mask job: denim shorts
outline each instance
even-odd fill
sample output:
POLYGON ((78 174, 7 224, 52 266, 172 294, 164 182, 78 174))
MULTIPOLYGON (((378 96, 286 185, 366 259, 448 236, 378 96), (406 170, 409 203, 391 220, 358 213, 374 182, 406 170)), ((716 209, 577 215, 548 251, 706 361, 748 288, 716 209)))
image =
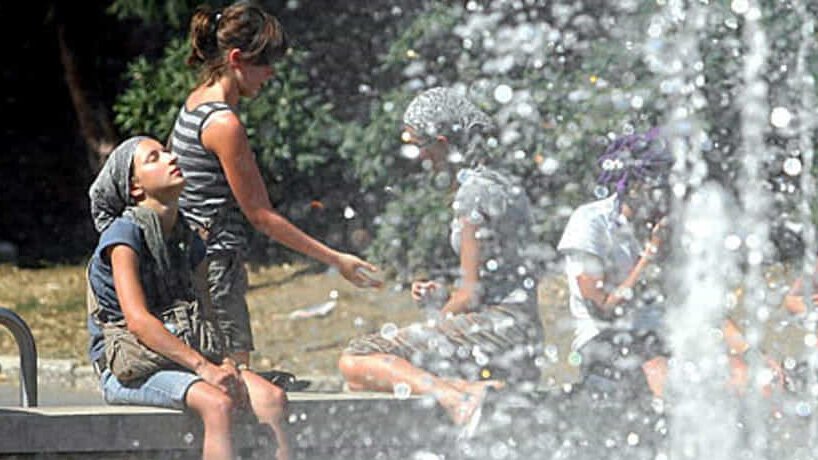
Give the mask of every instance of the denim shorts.
POLYGON ((185 399, 189 388, 202 378, 190 372, 174 370, 165 370, 159 371, 144 380, 123 384, 112 374, 110 370, 106 368, 100 376, 100 383, 104 399, 108 404, 117 405, 141 405, 182 410, 186 408, 185 399))
POLYGON ((248 308, 245 297, 248 287, 248 280, 243 258, 238 252, 208 255, 208 281, 214 315, 218 325, 224 336, 227 353, 254 351, 254 346, 248 308))

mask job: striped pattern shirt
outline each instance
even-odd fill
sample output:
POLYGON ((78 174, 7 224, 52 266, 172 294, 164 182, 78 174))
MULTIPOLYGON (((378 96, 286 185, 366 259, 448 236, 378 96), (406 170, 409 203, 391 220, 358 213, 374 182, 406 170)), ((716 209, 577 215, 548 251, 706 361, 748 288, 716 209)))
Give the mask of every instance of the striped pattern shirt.
POLYGON ((180 197, 180 208, 188 221, 206 231, 208 255, 227 252, 241 251, 246 245, 245 219, 231 190, 220 162, 215 153, 204 148, 201 139, 202 132, 208 117, 217 112, 228 110, 232 110, 228 104, 221 102, 206 102, 189 111, 183 104, 176 120, 172 133, 171 144, 172 152, 178 156, 178 164, 184 174, 186 185, 180 197))

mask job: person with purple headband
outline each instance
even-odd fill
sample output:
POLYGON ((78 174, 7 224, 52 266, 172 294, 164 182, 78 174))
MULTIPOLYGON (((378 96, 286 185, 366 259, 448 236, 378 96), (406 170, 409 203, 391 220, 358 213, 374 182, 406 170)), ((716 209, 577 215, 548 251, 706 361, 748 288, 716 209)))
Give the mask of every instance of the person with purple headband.
MULTIPOLYGON (((558 251, 563 255, 570 294, 569 307, 575 326, 572 351, 579 354, 583 383, 592 393, 612 395, 634 400, 648 394, 662 398, 669 352, 662 341, 664 310, 659 279, 651 279, 646 269, 653 263, 662 263, 668 252, 667 224, 670 207, 669 177, 674 159, 660 130, 654 128, 644 133, 623 136, 613 141, 597 161, 601 171, 595 193, 599 199, 578 207, 571 216, 558 245, 558 251)), ((749 346, 736 324, 726 317, 722 329, 726 346, 735 357, 729 362, 731 379, 727 384, 741 392, 746 385, 746 370, 738 356, 748 354, 749 346)), ((779 378, 781 373, 771 365, 779 378)))
POLYGON ((663 311, 659 297, 646 282, 646 268, 655 260, 664 257, 667 238, 667 215, 670 203, 669 176, 674 160, 659 130, 654 128, 643 134, 632 134, 615 139, 598 160, 601 171, 595 193, 600 199, 580 206, 572 213, 558 245, 558 250, 564 258, 570 294, 569 307, 575 326, 572 350, 580 355, 583 382, 597 392, 632 396, 634 391, 644 392, 646 383, 655 395, 661 395, 667 352, 661 339, 663 311))

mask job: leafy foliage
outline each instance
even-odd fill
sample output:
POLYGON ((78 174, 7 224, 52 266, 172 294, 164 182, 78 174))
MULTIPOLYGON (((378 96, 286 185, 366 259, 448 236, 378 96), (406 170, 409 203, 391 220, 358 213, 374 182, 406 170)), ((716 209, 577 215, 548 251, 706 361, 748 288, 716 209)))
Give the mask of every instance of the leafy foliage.
MULTIPOLYGON (((295 223, 320 237, 325 236, 326 229, 318 228, 309 212, 304 212, 313 197, 320 197, 319 184, 346 190, 353 196, 358 184, 343 172, 345 163, 335 148, 341 141, 341 127, 331 114, 332 106, 322 100, 321 96, 311 91, 309 79, 301 66, 305 54, 296 52, 276 65, 276 78, 250 103, 239 110, 241 120, 245 125, 261 171, 270 192, 271 199, 282 212, 295 214, 295 223)), ((193 72, 183 71, 189 48, 187 41, 176 39, 168 45, 162 58, 153 63, 141 57, 129 66, 126 76, 130 86, 118 98, 115 105, 116 122, 123 134, 149 134, 164 140, 169 136, 176 116, 188 93, 197 83, 193 72)), ((340 215, 340 203, 335 201, 336 208, 325 209, 323 213, 340 215)), ((343 243, 344 236, 332 237, 343 243)), ((259 239, 254 244, 268 244, 259 239)))
MULTIPOLYGON (((384 216, 404 215, 402 219, 382 218, 369 254, 383 262, 399 266, 402 272, 441 262, 440 253, 432 250, 432 245, 445 246, 445 220, 427 221, 422 214, 444 212, 448 202, 430 191, 431 173, 410 175, 397 172, 399 118, 409 99, 423 89, 439 85, 459 86, 501 125, 500 146, 504 153, 498 166, 520 176, 535 207, 536 229, 543 254, 552 254, 571 211, 580 203, 595 199, 596 159, 613 137, 670 123, 681 109, 696 126, 674 125, 675 130, 693 129, 705 135, 688 139, 691 146, 702 150, 702 161, 684 166, 690 185, 713 179, 733 191, 741 168, 740 108, 746 88, 742 79, 747 39, 742 36, 744 18, 722 1, 707 5, 703 22, 674 12, 672 7, 652 1, 614 2, 495 2, 467 2, 464 9, 441 2, 433 3, 406 28, 383 57, 378 72, 388 77, 388 87, 372 104, 368 124, 347 129, 343 148, 365 185, 374 191, 388 184, 403 191, 389 202, 384 216), (440 235, 438 240, 417 238, 418 227, 440 235), (690 44, 701 60, 697 61, 682 48, 690 44)), ((769 105, 796 108, 803 104, 793 86, 797 46, 788 38, 810 18, 798 14, 786 2, 762 2, 763 29, 771 36, 767 79, 769 105)), ((799 178, 781 173, 783 159, 800 155, 796 129, 770 129, 765 171, 776 194, 774 211, 795 213, 799 178)), ((815 73, 815 50, 810 48, 809 74, 815 73)))

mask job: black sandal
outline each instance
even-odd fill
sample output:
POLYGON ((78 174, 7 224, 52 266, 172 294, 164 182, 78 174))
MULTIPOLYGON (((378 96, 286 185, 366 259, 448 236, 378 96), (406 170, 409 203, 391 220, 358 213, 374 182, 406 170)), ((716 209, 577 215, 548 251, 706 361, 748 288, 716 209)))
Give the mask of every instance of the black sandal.
POLYGON ((294 374, 285 371, 273 370, 266 371, 258 371, 257 374, 268 380, 286 391, 301 391, 307 388, 312 382, 308 380, 300 380, 296 378, 294 374))

